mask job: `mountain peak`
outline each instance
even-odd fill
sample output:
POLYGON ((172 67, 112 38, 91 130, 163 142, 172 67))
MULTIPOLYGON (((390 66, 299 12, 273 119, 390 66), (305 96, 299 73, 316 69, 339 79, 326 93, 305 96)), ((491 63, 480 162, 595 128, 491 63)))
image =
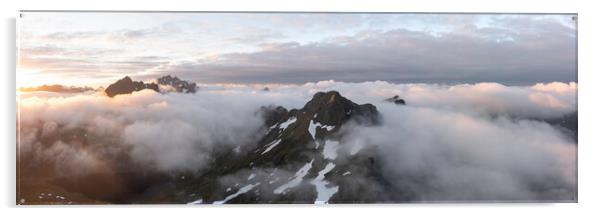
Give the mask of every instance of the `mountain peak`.
POLYGON ((169 86, 169 87, 174 89, 172 90, 178 92, 183 93, 194 93, 198 90, 197 89, 196 83, 183 80, 182 80, 176 76, 166 75, 168 76, 164 76, 157 79, 158 84, 165 86, 169 86))
MULTIPOLYGON (((214 161, 215 168, 195 180, 189 181, 196 187, 182 187, 183 194, 190 194, 189 188, 195 188, 193 192, 202 191, 204 197, 199 197, 205 200, 226 200, 217 203, 229 201, 223 191, 235 188, 243 189, 256 186, 262 182, 262 189, 254 189, 255 193, 248 193, 240 196, 240 199, 259 201, 265 189, 276 202, 289 200, 301 195, 304 200, 311 200, 313 196, 320 197, 324 196, 326 189, 330 193, 326 199, 337 200, 337 195, 351 193, 345 182, 338 181, 334 176, 351 174, 379 178, 378 174, 372 174, 375 169, 374 159, 370 157, 370 153, 362 154, 353 153, 351 163, 341 165, 337 159, 338 152, 342 147, 342 141, 345 131, 340 129, 346 122, 358 120, 358 124, 376 123, 379 116, 375 106, 368 104, 359 105, 344 97, 336 91, 317 92, 301 109, 289 109, 275 105, 263 106, 255 113, 263 118, 266 129, 256 144, 247 149, 238 147, 226 152, 214 161), (221 182, 215 177, 224 176, 235 176, 244 173, 247 182, 251 180, 255 183, 242 187, 243 183, 235 182, 221 182), (304 189, 316 185, 316 193, 309 193, 304 189), (289 168, 298 171, 291 175, 287 172, 289 168), (280 173, 281 168, 286 171, 280 173)), ((235 203, 241 200, 233 200, 229 203, 235 203)))
POLYGON ((367 104, 359 105, 340 95, 340 93, 336 91, 330 91, 328 92, 317 92, 312 98, 301 110, 301 112, 311 116, 312 119, 323 124, 332 125, 340 125, 348 120, 352 117, 359 117, 358 120, 366 120, 370 123, 377 123, 377 112, 376 107, 371 104, 367 104))
POLYGON ((157 84, 153 83, 145 83, 141 81, 133 81, 129 76, 125 76, 125 77, 110 85, 105 89, 105 93, 110 97, 114 97, 115 95, 124 94, 129 94, 133 92, 138 91, 145 89, 151 89, 157 92, 159 92, 159 88, 157 84))
POLYGON ((336 91, 318 92, 312 98, 302 109, 292 109, 288 112, 285 108, 272 106, 264 107, 260 111, 268 129, 256 152, 261 154, 257 156, 261 159, 263 154, 280 155, 267 161, 278 163, 285 157, 303 157, 303 155, 296 154, 292 155, 288 153, 299 151, 312 150, 320 148, 322 142, 332 136, 348 121, 353 120, 361 124, 373 125, 377 123, 380 118, 376 107, 371 104, 367 104, 359 105, 342 96, 336 91))

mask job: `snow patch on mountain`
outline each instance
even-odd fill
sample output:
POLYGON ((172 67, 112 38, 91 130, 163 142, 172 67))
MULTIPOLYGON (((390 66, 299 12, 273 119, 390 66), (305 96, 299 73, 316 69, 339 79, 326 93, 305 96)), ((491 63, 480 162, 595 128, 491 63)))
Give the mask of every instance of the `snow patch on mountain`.
POLYGON ((297 186, 301 183, 303 179, 308 173, 312 166, 314 160, 312 158, 312 160, 299 169, 296 173, 292 180, 283 185, 282 185, 274 190, 275 195, 276 194, 281 194, 286 190, 297 186))
POLYGON ((260 184, 261 183, 257 183, 253 184, 250 184, 245 186, 241 188, 235 193, 230 195, 223 200, 213 202, 213 204, 223 204, 237 197, 242 194, 246 193, 254 188, 260 184))
POLYGON ((297 118, 296 117, 292 117, 294 118, 291 118, 285 122, 280 124, 279 128, 284 129, 288 128, 288 126, 296 122, 297 118))
POLYGON ((268 147, 264 150, 265 151, 261 153, 262 155, 268 152, 276 146, 281 142, 281 139, 277 139, 279 140, 276 140, 273 142, 269 144, 268 143, 268 147))
POLYGON ((335 128, 335 126, 323 125, 321 123, 314 120, 311 120, 309 125, 308 130, 314 140, 316 139, 315 136, 315 135, 317 128, 324 128, 328 131, 330 131, 335 128))
POLYGON ((203 203, 203 199, 199 199, 192 202, 187 203, 189 204, 202 204, 203 203))
POLYGON ((314 120, 311 120, 309 125, 308 130, 311 135, 312 139, 316 140, 315 139, 316 128, 321 124, 317 123, 318 124, 314 123, 314 120))
POLYGON ((331 162, 332 163, 328 163, 324 169, 320 171, 317 177, 311 181, 311 185, 312 184, 316 186, 317 195, 316 199, 314 203, 317 204, 327 204, 329 199, 336 193, 338 192, 338 186, 328 187, 326 186, 331 183, 325 180, 325 174, 329 173, 336 165, 335 164, 331 162))

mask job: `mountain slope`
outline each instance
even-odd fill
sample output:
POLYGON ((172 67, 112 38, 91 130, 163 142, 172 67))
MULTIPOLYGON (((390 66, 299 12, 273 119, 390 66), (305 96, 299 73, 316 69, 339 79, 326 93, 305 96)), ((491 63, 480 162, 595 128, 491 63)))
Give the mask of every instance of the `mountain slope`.
POLYGON ((152 200, 146 200, 146 202, 157 202, 168 201, 200 203, 308 203, 347 202, 370 202, 383 201, 388 194, 382 187, 387 183, 382 181, 382 176, 379 172, 378 162, 371 155, 371 149, 362 149, 360 155, 358 149, 348 152, 350 148, 343 148, 341 141, 344 137, 343 125, 358 124, 377 126, 381 118, 375 106, 368 104, 359 105, 343 97, 336 91, 316 93, 313 97, 303 108, 288 110, 282 107, 271 106, 262 108, 260 113, 265 119, 266 129, 263 137, 256 146, 249 149, 236 148, 229 152, 224 152, 214 162, 211 169, 195 174, 184 175, 166 192, 157 193, 152 200), (365 180, 361 182, 356 181, 358 177, 365 180))

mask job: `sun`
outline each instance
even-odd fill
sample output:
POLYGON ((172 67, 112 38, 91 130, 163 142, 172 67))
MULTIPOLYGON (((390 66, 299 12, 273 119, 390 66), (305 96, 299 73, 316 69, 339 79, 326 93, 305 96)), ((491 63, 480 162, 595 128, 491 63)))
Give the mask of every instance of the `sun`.
POLYGON ((39 82, 40 78, 35 76, 39 73, 35 70, 34 70, 23 68, 18 68, 16 74, 16 86, 17 88, 24 87, 29 87, 36 86, 39 82))

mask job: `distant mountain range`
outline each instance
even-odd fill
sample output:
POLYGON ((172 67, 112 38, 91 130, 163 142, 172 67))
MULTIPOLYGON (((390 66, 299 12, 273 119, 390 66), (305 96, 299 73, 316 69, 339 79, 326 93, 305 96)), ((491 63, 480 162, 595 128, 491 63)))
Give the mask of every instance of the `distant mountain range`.
POLYGON ((19 91, 26 92, 45 91, 49 92, 66 93, 77 93, 89 91, 93 91, 96 90, 90 87, 85 87, 65 86, 56 84, 54 85, 45 85, 34 87, 23 87, 19 88, 19 91))
POLYGON ((196 83, 187 81, 181 80, 177 77, 168 76, 164 76, 157 79, 157 83, 152 82, 150 83, 145 83, 141 81, 134 81, 129 77, 127 76, 110 85, 105 89, 105 93, 110 97, 121 94, 129 94, 133 92, 142 90, 146 89, 150 89, 159 92, 168 92, 191 93, 195 93, 197 89, 196 83))
MULTIPOLYGON (((122 94, 130 94, 133 92, 149 89, 163 93, 171 92, 188 93, 195 93, 198 88, 196 83, 182 80, 175 76, 168 75, 159 78, 154 81, 149 83, 145 83, 141 81, 134 81, 128 76, 125 77, 107 86, 104 91, 107 96, 112 97, 122 94)), ((103 89, 102 87, 97 89, 89 87, 83 87, 67 86, 56 84, 54 85, 43 85, 35 87, 23 87, 19 88, 19 91, 26 92, 32 92, 41 91, 61 93, 79 93, 89 91, 99 91, 103 89)))

